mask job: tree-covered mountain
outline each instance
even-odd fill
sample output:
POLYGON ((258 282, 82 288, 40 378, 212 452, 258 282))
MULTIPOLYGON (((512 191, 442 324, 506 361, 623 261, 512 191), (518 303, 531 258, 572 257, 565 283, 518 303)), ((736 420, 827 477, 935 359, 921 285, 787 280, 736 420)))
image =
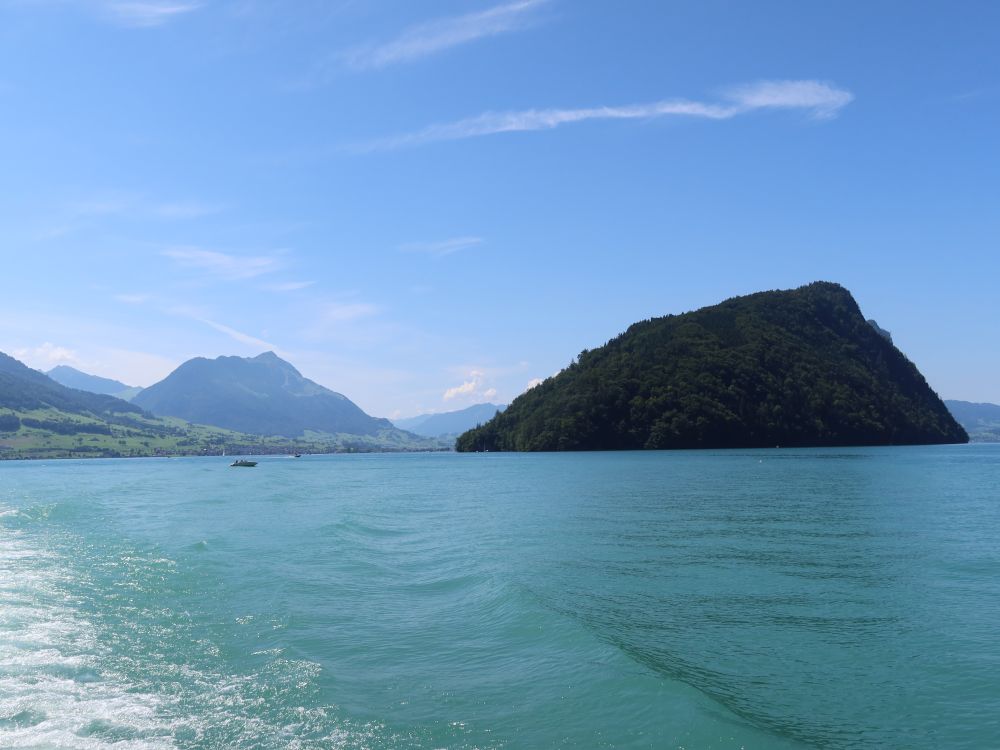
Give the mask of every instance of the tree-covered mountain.
POLYGON ((110 395, 126 400, 131 400, 143 388, 130 386, 115 380, 89 374, 67 365, 59 365, 46 373, 50 378, 67 387, 99 394, 110 395))
POLYGON ((481 427, 459 436, 457 450, 571 450, 916 444, 966 442, 969 438, 916 368, 886 337, 866 321, 850 292, 837 284, 818 282, 794 290, 763 292, 733 299, 692 312, 641 321, 597 350, 585 351, 568 368, 517 398, 505 411, 481 427))
POLYGON ((972 440, 978 442, 1000 442, 1000 405, 988 403, 975 403, 957 400, 946 400, 945 403, 951 413, 967 432, 972 440))
POLYGON ((392 420, 395 426, 426 437, 437 437, 453 435, 457 435, 484 423, 506 408, 504 404, 481 403, 459 410, 448 412, 432 414, 424 414, 408 418, 392 420))
POLYGON ((178 417, 187 421, 217 426, 252 434, 298 437, 308 432, 373 436, 399 432, 388 420, 371 417, 343 395, 332 391, 304 377, 290 364, 270 351, 253 358, 225 356, 214 359, 196 358, 184 363, 162 381, 143 390, 132 402, 157 415, 178 417))

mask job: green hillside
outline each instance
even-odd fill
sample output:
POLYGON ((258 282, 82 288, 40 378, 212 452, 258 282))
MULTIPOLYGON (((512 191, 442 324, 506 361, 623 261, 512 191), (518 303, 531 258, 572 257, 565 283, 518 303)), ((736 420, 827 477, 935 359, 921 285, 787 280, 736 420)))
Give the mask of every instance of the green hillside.
POLYGON ((966 442, 968 438, 913 364, 889 340, 866 321, 851 294, 840 285, 819 282, 795 290, 765 292, 732 299, 693 312, 642 321, 597 350, 585 351, 565 370, 517 398, 507 410, 479 428, 464 433, 457 442, 457 450, 572 450, 867 445, 966 442))
POLYGON ((155 417, 137 406, 113 397, 68 388, 0 352, 0 458, 43 458, 226 454, 305 453, 392 451, 440 449, 440 444, 391 428, 364 435, 310 431, 294 439, 252 435, 222 428, 194 424, 172 417, 155 417))

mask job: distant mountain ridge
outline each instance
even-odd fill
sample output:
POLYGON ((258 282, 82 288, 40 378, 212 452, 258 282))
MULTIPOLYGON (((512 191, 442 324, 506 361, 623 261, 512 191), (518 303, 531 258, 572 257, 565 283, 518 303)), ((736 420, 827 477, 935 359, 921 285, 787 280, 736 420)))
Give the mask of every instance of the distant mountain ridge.
POLYGON ((54 409, 71 414, 95 416, 119 413, 142 414, 142 409, 127 402, 108 395, 66 387, 40 372, 32 369, 8 355, 0 353, 0 407, 18 411, 27 410, 54 409))
POLYGON ((958 400, 945 400, 945 404, 955 418, 969 434, 971 440, 978 442, 1000 442, 1000 405, 989 403, 976 403, 958 400))
POLYGON ((299 438, 253 435, 221 428, 190 423, 174 417, 157 417, 128 402, 110 396, 69 388, 6 355, 0 354, 0 459, 21 458, 59 458, 185 455, 216 455, 228 451, 230 455, 431 450, 444 449, 440 441, 430 441, 399 430, 384 430, 375 435, 312 434, 299 438))
POLYGON ((456 443, 457 450, 572 450, 917 444, 967 442, 968 436, 913 364, 879 331, 866 321, 852 295, 838 284, 820 281, 794 290, 761 292, 690 312, 642 321, 597 349, 583 352, 571 366, 515 399, 508 409, 483 426, 463 434, 456 443))
POLYGON ((270 351, 252 358, 224 356, 215 359, 195 358, 182 364, 162 381, 145 389, 135 397, 134 403, 157 415, 178 417, 187 421, 216 426, 251 434, 299 437, 309 432, 369 436, 399 432, 389 420, 371 417, 346 397, 305 378, 290 364, 270 351))
POLYGON ((440 413, 424 414, 408 418, 391 420, 398 427, 426 437, 439 437, 459 434, 486 422, 498 413, 507 408, 505 404, 482 403, 471 406, 464 409, 440 413))
POLYGON ((126 400, 131 400, 143 388, 133 386, 129 386, 119 381, 89 374, 67 365, 59 365, 45 373, 55 381, 67 387, 99 394, 109 395, 126 400))
POLYGON ((107 455, 150 455, 155 452, 154 443, 168 443, 176 449, 180 442, 187 440, 193 446, 192 434, 181 427, 167 424, 148 415, 140 408, 116 397, 66 387, 45 375, 0 352, 0 457, 23 457, 107 455))

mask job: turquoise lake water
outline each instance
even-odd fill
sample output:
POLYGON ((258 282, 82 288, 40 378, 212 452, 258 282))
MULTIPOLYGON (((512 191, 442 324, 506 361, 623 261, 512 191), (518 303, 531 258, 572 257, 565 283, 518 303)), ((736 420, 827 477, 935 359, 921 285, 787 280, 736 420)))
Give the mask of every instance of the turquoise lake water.
POLYGON ((1000 445, 914 448, 561 454, 386 455, 262 458, 256 469, 231 469, 223 458, 0 462, 0 748, 817 748, 987 748, 1000 746, 1000 445))

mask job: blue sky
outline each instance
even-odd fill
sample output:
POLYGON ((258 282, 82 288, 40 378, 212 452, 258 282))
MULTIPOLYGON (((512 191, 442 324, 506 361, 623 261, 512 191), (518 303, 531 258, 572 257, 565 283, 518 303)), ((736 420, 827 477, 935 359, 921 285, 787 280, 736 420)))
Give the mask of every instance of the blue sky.
POLYGON ((61 362, 132 384, 150 385, 190 356, 253 355, 272 348, 309 376, 383 417, 449 410, 486 400, 506 401, 640 319, 697 308, 730 296, 826 279, 845 284, 944 397, 1000 402, 1000 335, 997 282, 1000 277, 1000 5, 992 2, 677 2, 310 0, 0 0, 0 208, 3 293, 0 297, 0 348, 43 370, 61 362))

